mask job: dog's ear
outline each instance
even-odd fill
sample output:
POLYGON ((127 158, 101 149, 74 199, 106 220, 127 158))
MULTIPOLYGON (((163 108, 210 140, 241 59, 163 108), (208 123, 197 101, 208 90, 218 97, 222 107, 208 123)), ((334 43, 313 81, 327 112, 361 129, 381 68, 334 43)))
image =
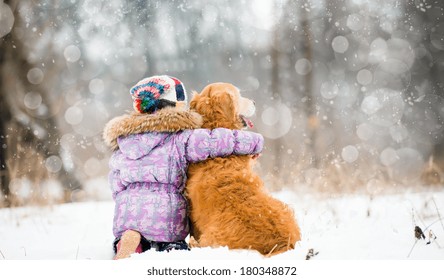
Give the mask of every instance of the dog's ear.
POLYGON ((201 92, 202 93, 193 92, 193 96, 191 101, 190 102, 190 109, 196 110, 199 113, 204 115, 207 110, 211 110, 212 106, 208 106, 208 104, 210 104, 212 92, 214 90, 212 89, 213 85, 211 84, 205 87, 201 92))
POLYGON ((224 119, 228 121, 233 122, 237 119, 236 108, 235 104, 234 103, 233 97, 231 94, 224 92, 221 93, 218 93, 213 96, 213 98, 211 98, 213 110, 217 111, 220 115, 224 116, 223 120, 224 119))
POLYGON ((197 103, 199 102, 200 97, 201 97, 199 93, 195 91, 192 91, 192 97, 190 101, 190 109, 192 109, 196 110, 197 103))
POLYGON ((190 108, 191 109, 195 109, 196 107, 196 103, 199 99, 199 94, 198 92, 193 90, 191 93, 190 108))
POLYGON ((212 84, 208 85, 203 89, 201 93, 199 93, 195 91, 192 92, 193 95, 191 100, 190 103, 190 109, 192 109, 198 111, 199 111, 199 108, 197 107, 202 107, 198 104, 204 103, 208 104, 208 100, 211 95, 212 88, 212 84), (207 99, 207 101, 203 101, 203 99, 207 99))
POLYGON ((204 88, 200 94, 202 96, 211 97, 211 92, 212 94, 214 84, 209 84, 211 85, 208 85, 204 88))
POLYGON ((207 105, 210 104, 210 98, 201 94, 194 94, 192 99, 190 102, 190 109, 194 110, 203 116, 209 114, 209 113, 211 110, 211 106, 207 105))

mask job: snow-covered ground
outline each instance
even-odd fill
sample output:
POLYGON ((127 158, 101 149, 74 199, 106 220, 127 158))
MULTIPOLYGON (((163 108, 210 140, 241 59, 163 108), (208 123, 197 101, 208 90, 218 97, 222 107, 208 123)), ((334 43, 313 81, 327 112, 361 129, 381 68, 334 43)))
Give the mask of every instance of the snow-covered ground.
MULTIPOLYGON (((273 257, 271 259, 296 260, 304 260, 311 248, 315 254, 312 260, 364 260, 377 259, 381 260, 424 259, 444 260, 444 219, 444 191, 395 194, 377 196, 372 199, 364 195, 339 195, 335 197, 316 195, 299 195, 289 191, 281 191, 272 195, 290 204, 294 208, 303 236, 296 249, 273 257), (424 231, 425 239, 415 240, 414 229, 417 224, 424 231), (432 234, 431 244, 427 244, 430 240, 432 234)), ((79 259, 108 260, 113 258, 111 245, 113 240, 112 231, 113 202, 109 201, 75 203, 43 207, 27 207, 0 210, 0 260, 30 260, 41 259, 50 260, 65 259, 74 260, 79 259)), ((167 253, 149 251, 139 255, 133 255, 131 259, 153 259, 158 260, 167 259, 180 260, 207 259, 205 260, 262 259, 261 255, 252 251, 244 250, 231 251, 226 248, 196 248, 189 251, 178 251, 167 253)))

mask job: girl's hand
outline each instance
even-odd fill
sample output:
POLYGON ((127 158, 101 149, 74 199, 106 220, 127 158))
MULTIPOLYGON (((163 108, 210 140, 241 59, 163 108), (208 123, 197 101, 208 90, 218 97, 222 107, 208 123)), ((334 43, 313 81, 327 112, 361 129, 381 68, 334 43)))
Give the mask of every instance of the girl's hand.
POLYGON ((251 158, 254 160, 258 159, 261 154, 253 154, 255 155, 251 155, 251 158))

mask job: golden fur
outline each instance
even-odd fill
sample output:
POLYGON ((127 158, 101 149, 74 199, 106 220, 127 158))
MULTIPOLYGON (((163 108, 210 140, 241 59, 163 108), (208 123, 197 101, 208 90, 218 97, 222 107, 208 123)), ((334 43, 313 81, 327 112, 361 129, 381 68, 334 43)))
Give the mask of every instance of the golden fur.
MULTIPOLYGON (((293 248, 296 242, 300 240, 300 232, 292 210, 285 204, 270 196, 264 188, 262 180, 253 172, 252 167, 253 160, 251 156, 230 156, 225 158, 217 158, 194 164, 189 165, 186 193, 190 203, 190 216, 192 224, 191 245, 202 247, 209 246, 227 246, 231 249, 254 249, 267 256, 277 254, 293 248)), ((208 85, 200 94, 195 94, 190 103, 191 110, 196 110, 203 118, 203 128, 210 128, 223 127, 231 129, 239 129, 243 127, 238 110, 242 111, 248 102, 240 96, 237 88, 230 84, 217 83, 208 85)))

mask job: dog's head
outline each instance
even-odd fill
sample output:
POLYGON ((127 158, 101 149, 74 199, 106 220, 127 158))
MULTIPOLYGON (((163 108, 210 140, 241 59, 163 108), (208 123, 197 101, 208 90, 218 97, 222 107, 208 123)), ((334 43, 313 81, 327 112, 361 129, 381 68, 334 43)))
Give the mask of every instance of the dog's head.
POLYGON ((231 84, 227 83, 213 83, 204 88, 201 93, 195 93, 190 103, 190 109, 197 111, 203 118, 203 128, 208 128, 212 129, 218 127, 222 127, 230 129, 239 129, 248 127, 252 127, 252 122, 246 118, 251 117, 255 112, 255 105, 254 101, 241 96, 238 88, 231 84))

